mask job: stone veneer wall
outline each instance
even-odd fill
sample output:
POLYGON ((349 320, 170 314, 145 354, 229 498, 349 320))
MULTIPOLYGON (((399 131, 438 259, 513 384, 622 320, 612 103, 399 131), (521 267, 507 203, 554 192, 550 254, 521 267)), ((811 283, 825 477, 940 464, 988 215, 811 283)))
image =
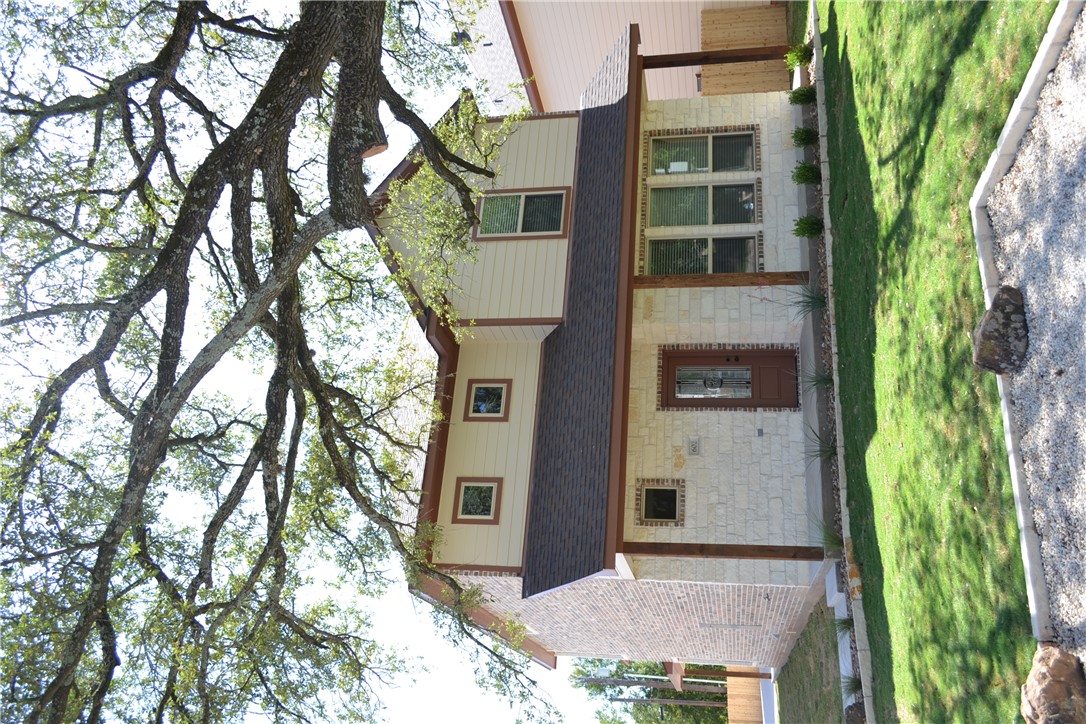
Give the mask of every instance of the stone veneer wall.
MULTIPOLYGON (((626 541, 792 545, 819 545, 815 521, 820 513, 820 501, 808 500, 805 476, 806 429, 800 411, 666 411, 657 409, 660 345, 688 343, 799 345, 801 322, 796 320, 789 287, 747 287, 636 289, 634 294, 627 483, 624 535, 626 541), (683 526, 638 526, 635 495, 638 478, 684 479, 686 485, 683 526), (691 435, 700 438, 701 455, 687 455, 686 442, 691 435)), ((790 271, 804 269, 800 240, 792 235, 791 226, 800 213, 800 190, 789 177, 800 155, 788 138, 799 117, 782 92, 649 102, 643 106, 642 131, 646 138, 663 130, 757 126, 760 154, 756 170, 748 174, 761 179, 763 251, 766 271, 790 271)), ((811 565, 782 561, 721 561, 637 557, 630 563, 637 577, 656 580, 691 580, 749 584, 806 585, 810 580, 811 565)))
POLYGON ((481 586, 490 600, 488 608, 502 616, 518 619, 528 627, 528 633, 556 654, 645 661, 663 661, 675 658, 691 664, 723 664, 782 667, 796 637, 806 623, 810 597, 818 592, 803 586, 728 585, 667 581, 636 581, 610 577, 591 577, 528 599, 521 599, 521 579, 515 577, 461 576, 463 584, 481 586))

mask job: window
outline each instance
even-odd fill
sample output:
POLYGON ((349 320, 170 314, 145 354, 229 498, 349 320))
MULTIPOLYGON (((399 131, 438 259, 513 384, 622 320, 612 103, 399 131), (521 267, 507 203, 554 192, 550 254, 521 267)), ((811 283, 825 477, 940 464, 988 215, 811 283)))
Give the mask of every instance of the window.
POLYGON ((748 349, 726 348, 696 349, 661 348, 660 356, 661 376, 660 407, 669 409, 758 408, 794 408, 798 406, 798 396, 796 374, 796 354, 794 349, 748 349))
POLYGON ((676 138, 658 138, 652 140, 652 171, 654 175, 714 172, 753 171, 755 167, 754 133, 733 134, 676 138))
POLYGON ((655 239, 649 241, 649 275, 677 275, 751 272, 756 271, 755 251, 756 237, 719 237, 715 238, 655 239))
POLYGON ((650 227, 719 225, 728 224, 750 224, 756 221, 755 184, 730 184, 728 185, 668 187, 659 187, 650 189, 650 214, 649 223, 650 227))
POLYGON ((464 417, 464 421, 488 421, 503 422, 509 419, 509 398, 511 386, 511 379, 482 380, 478 379, 469 379, 467 386, 467 396, 464 417))
POLYGON ((517 237, 528 235, 564 235, 566 224, 566 189, 549 190, 534 192, 490 194, 483 196, 479 215, 480 221, 476 231, 476 238, 488 239, 517 237))
POLYGON ((643 526, 660 527, 678 527, 684 525, 685 513, 685 481, 681 479, 638 479, 635 496, 636 523, 643 526))
POLYGON ((469 478, 457 477, 455 505, 452 517, 452 524, 498 524, 499 520, 502 478, 469 478))

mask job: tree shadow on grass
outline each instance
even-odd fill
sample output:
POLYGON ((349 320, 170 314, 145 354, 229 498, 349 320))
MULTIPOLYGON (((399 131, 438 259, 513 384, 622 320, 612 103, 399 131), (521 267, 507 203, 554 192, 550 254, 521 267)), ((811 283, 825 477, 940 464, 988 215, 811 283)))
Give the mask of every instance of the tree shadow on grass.
POLYGON ((877 334, 873 315, 878 295, 878 224, 873 202, 873 191, 855 104, 853 73, 845 41, 838 34, 837 3, 831 3, 823 20, 827 28, 822 32, 828 120, 828 152, 833 184, 830 197, 830 213, 833 224, 834 287, 839 354, 840 389, 837 395, 842 414, 851 532, 862 567, 865 611, 868 634, 875 655, 874 668, 877 717, 880 721, 895 718, 895 705, 891 644, 883 587, 883 570, 874 518, 872 492, 864 461, 865 451, 878 428, 875 401, 873 353, 877 334))

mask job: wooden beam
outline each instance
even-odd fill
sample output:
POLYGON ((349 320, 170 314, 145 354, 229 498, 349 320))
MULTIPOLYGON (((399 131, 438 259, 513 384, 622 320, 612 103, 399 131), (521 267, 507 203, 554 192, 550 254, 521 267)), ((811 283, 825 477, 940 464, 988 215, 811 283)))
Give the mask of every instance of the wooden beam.
POLYGON ((679 691, 683 691, 683 679, 685 667, 682 662, 675 660, 663 662, 664 669, 675 690, 679 691))
POLYGON ((683 53, 666 54, 643 56, 643 66, 645 70, 656 69, 752 62, 778 59, 783 65, 785 54, 790 50, 788 45, 754 48, 745 48, 721 50, 705 50, 683 53))
POLYGON ((752 671, 720 671, 705 669, 686 669, 685 673, 685 677, 701 678, 738 678, 761 679, 771 679, 771 674, 762 672, 752 671))
POLYGON ((661 705, 724 708, 728 707, 728 701, 703 701, 676 699, 668 699, 664 698, 654 699, 647 698, 643 699, 639 698, 611 698, 610 702, 626 703, 661 704, 661 705))
POLYGON ((809 283, 809 271, 779 271, 777 272, 763 272, 675 275, 639 275, 634 278, 634 288, 690 287, 733 287, 746 286, 757 287, 787 285, 804 285, 809 283))
POLYGON ((696 557, 734 559, 822 561, 827 557, 822 547, 812 546, 754 545, 730 544, 681 543, 620 542, 620 552, 632 555, 646 555, 664 557, 696 557))
MULTIPOLYGON (((617 687, 639 687, 670 690, 675 690, 671 682, 667 681, 632 679, 619 679, 586 677, 579 680, 583 683, 617 687)), ((711 693, 726 694, 727 690, 723 685, 687 684, 680 690, 704 693, 711 693)))

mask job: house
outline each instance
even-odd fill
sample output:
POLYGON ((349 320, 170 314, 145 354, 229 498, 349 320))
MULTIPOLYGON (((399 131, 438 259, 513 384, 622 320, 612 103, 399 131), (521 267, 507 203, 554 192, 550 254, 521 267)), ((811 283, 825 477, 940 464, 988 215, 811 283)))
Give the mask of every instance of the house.
MULTIPOLYGON (((814 368, 814 333, 793 305, 795 286, 808 281, 808 244, 792 234, 794 220, 805 213, 804 191, 789 179, 802 151, 791 146, 790 133, 802 120, 784 92, 791 84, 783 63, 784 9, 767 6, 715 9, 712 3, 634 3, 641 25, 629 23, 630 4, 548 4, 493 2, 478 20, 488 35, 476 58, 500 87, 502 74, 535 78, 529 93, 534 110, 503 145, 495 188, 484 196, 474 237, 479 260, 463 269, 449 301, 474 328, 462 341, 429 320, 427 334, 438 353, 444 423, 435 430, 426 462, 420 517, 441 529, 441 543, 432 554, 435 565, 484 590, 488 603, 473 614, 482 625, 513 616, 526 626, 525 649, 548 666, 560 655, 777 668, 783 665, 818 596, 828 567, 818 531, 824 505, 820 470, 805 456, 807 430, 817 426, 815 399, 798 385, 798 375, 814 368), (583 94, 568 92, 581 73, 583 94), (614 29, 601 49, 597 36, 614 29)), ((388 231, 392 248, 410 254, 409 246, 388 231)), ((424 583, 420 595, 437 598, 441 591, 424 583)))

